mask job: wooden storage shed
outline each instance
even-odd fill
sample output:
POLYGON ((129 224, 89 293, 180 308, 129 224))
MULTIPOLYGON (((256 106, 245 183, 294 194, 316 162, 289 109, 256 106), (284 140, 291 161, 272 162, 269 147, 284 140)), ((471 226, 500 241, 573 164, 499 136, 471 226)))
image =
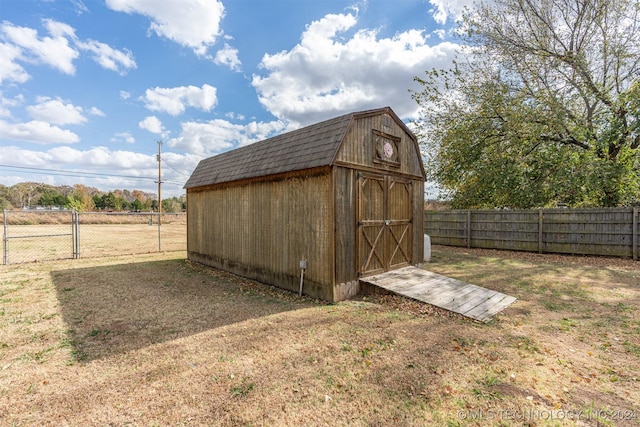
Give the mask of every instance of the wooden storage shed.
POLYGON ((293 291, 299 291, 302 259, 306 261, 303 293, 329 301, 340 301, 356 295, 360 290, 359 278, 409 265, 420 265, 423 259, 423 193, 425 174, 416 137, 389 107, 347 114, 202 160, 186 183, 188 210, 187 216, 188 256, 190 260, 293 291))

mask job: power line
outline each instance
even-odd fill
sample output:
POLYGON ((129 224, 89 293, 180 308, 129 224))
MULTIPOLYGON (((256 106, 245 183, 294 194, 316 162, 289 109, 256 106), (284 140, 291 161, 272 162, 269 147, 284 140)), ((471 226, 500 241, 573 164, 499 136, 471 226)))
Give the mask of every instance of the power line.
MULTIPOLYGON (((14 169, 24 170, 36 174, 51 174, 56 172, 52 175, 72 177, 107 177, 124 178, 142 181, 150 181, 155 182, 158 178, 126 175, 119 175, 94 172, 88 172, 52 169, 16 166, 0 164, 0 169, 12 171, 14 169)), ((184 184, 172 181, 163 180, 163 183, 182 186, 184 184)))
POLYGON ((0 168, 10 168, 26 170, 34 171, 53 172, 57 172, 61 174, 59 175, 67 176, 67 174, 74 174, 70 176, 97 176, 118 177, 129 178, 143 180, 154 180, 155 178, 135 176, 119 175, 110 174, 94 172, 89 172, 75 171, 54 169, 40 168, 18 166, 6 165, 0 164, 0 168))
POLYGON ((189 175, 182 172, 173 167, 173 166, 166 161, 166 158, 163 158, 163 160, 164 164, 168 166, 171 169, 180 174, 184 176, 189 177, 189 175))

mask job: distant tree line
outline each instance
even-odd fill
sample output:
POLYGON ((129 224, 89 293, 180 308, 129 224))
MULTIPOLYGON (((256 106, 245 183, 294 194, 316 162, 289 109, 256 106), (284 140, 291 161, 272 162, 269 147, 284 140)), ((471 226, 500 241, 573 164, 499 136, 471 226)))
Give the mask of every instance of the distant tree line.
MULTIPOLYGON (((115 190, 106 192, 80 184, 72 186, 54 186, 46 184, 33 182, 25 182, 10 186, 0 185, 0 209, 17 209, 43 207, 47 208, 56 207, 63 209, 74 209, 81 212, 90 211, 158 211, 157 194, 149 193, 138 190, 115 190)), ((186 195, 178 197, 173 197, 162 200, 162 211, 170 213, 180 212, 186 209, 186 195)))

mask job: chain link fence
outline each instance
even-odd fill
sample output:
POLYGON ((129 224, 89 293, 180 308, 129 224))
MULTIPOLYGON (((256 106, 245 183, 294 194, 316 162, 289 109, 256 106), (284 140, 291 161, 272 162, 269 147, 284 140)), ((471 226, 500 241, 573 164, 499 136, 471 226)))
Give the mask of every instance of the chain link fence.
POLYGON ((186 250, 186 213, 166 213, 160 214, 153 212, 140 213, 104 212, 81 212, 61 210, 5 210, 3 217, 4 228, 3 239, 3 264, 65 259, 105 257, 119 255, 186 250))
POLYGON ((67 258, 75 258, 77 254, 75 244, 75 211, 14 211, 4 210, 3 259, 4 264, 34 261, 43 261, 67 258))

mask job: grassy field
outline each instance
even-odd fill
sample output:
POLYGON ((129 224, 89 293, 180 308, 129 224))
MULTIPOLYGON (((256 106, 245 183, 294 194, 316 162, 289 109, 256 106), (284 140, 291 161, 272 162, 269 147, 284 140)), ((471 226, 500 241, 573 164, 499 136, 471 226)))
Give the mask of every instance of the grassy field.
POLYGON ((625 259, 569 257, 434 247, 429 270, 517 296, 518 301, 485 325, 430 306, 392 296, 370 296, 336 304, 327 304, 189 263, 182 252, 0 266, 0 425, 33 426, 49 425, 230 426, 471 426, 640 425, 640 263, 625 259))
MULTIPOLYGON (((158 231, 157 222, 150 226, 147 215, 142 223, 80 223, 78 235, 79 243, 80 258, 89 258, 115 256, 126 254, 140 254, 164 251, 186 251, 186 220, 185 216, 179 217, 180 221, 164 222, 158 231)), ((7 264, 12 264, 39 261, 61 260, 67 258, 73 258, 74 249, 73 230, 70 224, 45 223, 47 224, 9 225, 8 230, 7 264)))

